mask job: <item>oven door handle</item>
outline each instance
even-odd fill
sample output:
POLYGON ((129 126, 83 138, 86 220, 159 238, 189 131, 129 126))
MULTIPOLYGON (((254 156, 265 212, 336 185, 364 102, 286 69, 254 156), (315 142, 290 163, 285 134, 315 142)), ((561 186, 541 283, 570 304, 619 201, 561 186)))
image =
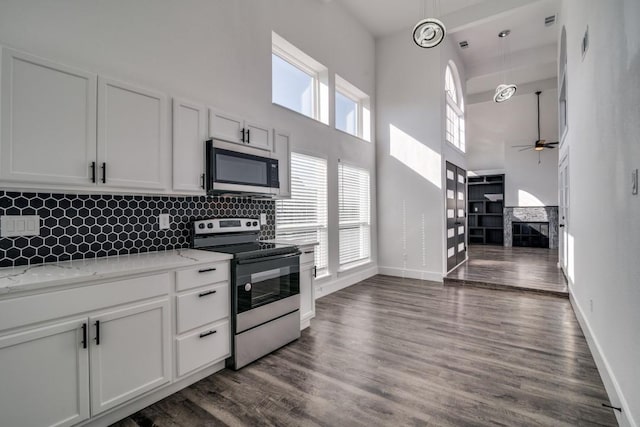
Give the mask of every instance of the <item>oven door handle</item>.
POLYGON ((299 256, 302 253, 298 251, 293 253, 282 255, 275 255, 266 257, 256 258, 244 260, 238 260, 237 263, 242 265, 259 263, 261 262, 273 260, 285 259, 299 256))

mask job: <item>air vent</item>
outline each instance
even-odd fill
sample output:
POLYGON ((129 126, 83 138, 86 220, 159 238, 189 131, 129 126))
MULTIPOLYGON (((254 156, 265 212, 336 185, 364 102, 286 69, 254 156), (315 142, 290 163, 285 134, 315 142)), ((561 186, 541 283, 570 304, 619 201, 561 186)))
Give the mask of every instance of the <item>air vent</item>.
POLYGON ((556 15, 552 15, 545 18, 545 26, 547 27, 551 26, 555 23, 556 19, 556 15))
POLYGON ((459 42, 459 44, 460 48, 465 49, 469 47, 469 44, 466 40, 464 41, 459 42))

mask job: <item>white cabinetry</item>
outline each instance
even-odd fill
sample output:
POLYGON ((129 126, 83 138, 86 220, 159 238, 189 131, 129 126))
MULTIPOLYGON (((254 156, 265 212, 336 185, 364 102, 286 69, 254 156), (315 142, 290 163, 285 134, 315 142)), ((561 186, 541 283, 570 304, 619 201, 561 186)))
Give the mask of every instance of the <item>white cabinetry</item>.
POLYGON ((162 300, 113 310, 90 318, 90 324, 94 332, 90 347, 91 367, 91 400, 92 416, 97 414, 170 381, 170 335, 168 298, 162 300))
POLYGON ((88 351, 84 348, 82 329, 87 327, 85 317, 68 320, 6 336, 0 338, 0 376, 2 383, 0 390, 0 426, 71 426, 89 417, 89 360, 88 351))
POLYGON ((100 77, 98 89, 98 166, 100 170, 98 181, 112 187, 147 189, 161 189, 166 188, 165 176, 167 156, 169 149, 166 136, 167 112, 167 100, 165 95, 100 77))
POLYGON ((236 116, 211 109, 209 111, 209 134, 211 138, 244 145, 250 147, 271 151, 273 146, 272 135, 271 128, 254 122, 248 121, 236 116))
POLYGON ((173 103, 173 191, 183 193, 205 194, 204 147, 204 142, 207 138, 207 111, 205 107, 196 103, 174 98, 173 103))
POLYGON ((16 183, 79 185, 91 185, 91 164, 96 161, 96 119, 97 75, 54 63, 4 47, 2 51, 1 111, 0 180, 16 183))
POLYGON ((309 326, 310 326, 310 321, 315 315, 315 294, 313 282, 315 275, 314 255, 315 253, 313 245, 302 246, 301 244, 300 249, 302 253, 300 257, 300 308, 301 330, 309 326))
POLYGON ((291 198, 291 183, 290 176, 291 164, 290 162, 291 154, 290 135, 286 132, 280 131, 276 129, 274 132, 274 140, 272 157, 277 159, 279 162, 279 187, 278 198, 291 198))

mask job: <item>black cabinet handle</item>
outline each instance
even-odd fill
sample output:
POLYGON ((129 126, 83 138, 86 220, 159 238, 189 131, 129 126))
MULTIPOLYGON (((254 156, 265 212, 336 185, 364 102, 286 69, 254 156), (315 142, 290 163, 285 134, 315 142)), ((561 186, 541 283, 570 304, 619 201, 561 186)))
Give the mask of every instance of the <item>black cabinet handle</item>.
POLYGON ((212 331, 205 332, 200 334, 199 337, 202 338, 206 337, 213 334, 217 333, 217 330, 210 330, 212 331))
POLYGON ((244 127, 241 131, 242 136, 241 139, 242 142, 245 142, 245 130, 244 127))
POLYGON ((208 272, 215 271, 218 269, 216 268, 208 268, 204 269, 198 270, 199 273, 203 273, 208 272))
POLYGON ((200 293, 199 295, 198 293, 198 297, 203 297, 209 295, 214 294, 218 291, 216 290, 211 290, 209 291, 200 293))
POLYGON ((100 322, 98 319, 95 323, 96 331, 95 339, 96 345, 100 345, 100 322))
POLYGON ((565 224, 559 224, 560 229, 561 228, 565 227, 565 224))
POLYGON ((90 166, 91 170, 91 181, 92 183, 96 183, 96 163, 97 162, 93 161, 90 166))
POLYGON ((83 349, 86 349, 87 347, 87 325, 88 324, 84 323, 82 325, 82 343, 83 349))
POLYGON ((247 129, 246 131, 247 139, 247 143, 250 143, 250 129, 247 129))
POLYGON ((106 164, 104 161, 102 164, 102 183, 106 183, 106 164))
POLYGON ((317 276, 317 266, 314 265, 314 270, 313 277, 316 278, 317 276))
POLYGON ((201 188, 204 189, 205 189, 205 174, 203 174, 205 173, 201 174, 201 188))
POLYGON ((312 250, 310 251, 304 251, 304 254, 310 254, 315 252, 312 250))

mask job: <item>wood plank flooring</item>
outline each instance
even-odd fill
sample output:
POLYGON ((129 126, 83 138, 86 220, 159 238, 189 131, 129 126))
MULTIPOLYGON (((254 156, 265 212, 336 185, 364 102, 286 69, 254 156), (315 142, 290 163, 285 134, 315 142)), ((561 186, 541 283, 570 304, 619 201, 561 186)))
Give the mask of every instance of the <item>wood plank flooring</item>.
POLYGON ((501 290, 515 290, 553 295, 565 298, 569 297, 566 280, 561 270, 557 267, 558 257, 558 249, 511 247, 476 245, 469 245, 468 250, 468 260, 445 277, 444 282, 445 286, 468 286, 483 287, 501 290))
POLYGON ((600 405, 608 400, 593 360, 568 300, 549 296, 463 287, 444 287, 437 283, 384 276, 376 276, 317 301, 317 316, 299 340, 236 372, 225 369, 117 423, 116 427, 155 426, 389 426, 607 426, 616 425, 614 414, 600 405))

